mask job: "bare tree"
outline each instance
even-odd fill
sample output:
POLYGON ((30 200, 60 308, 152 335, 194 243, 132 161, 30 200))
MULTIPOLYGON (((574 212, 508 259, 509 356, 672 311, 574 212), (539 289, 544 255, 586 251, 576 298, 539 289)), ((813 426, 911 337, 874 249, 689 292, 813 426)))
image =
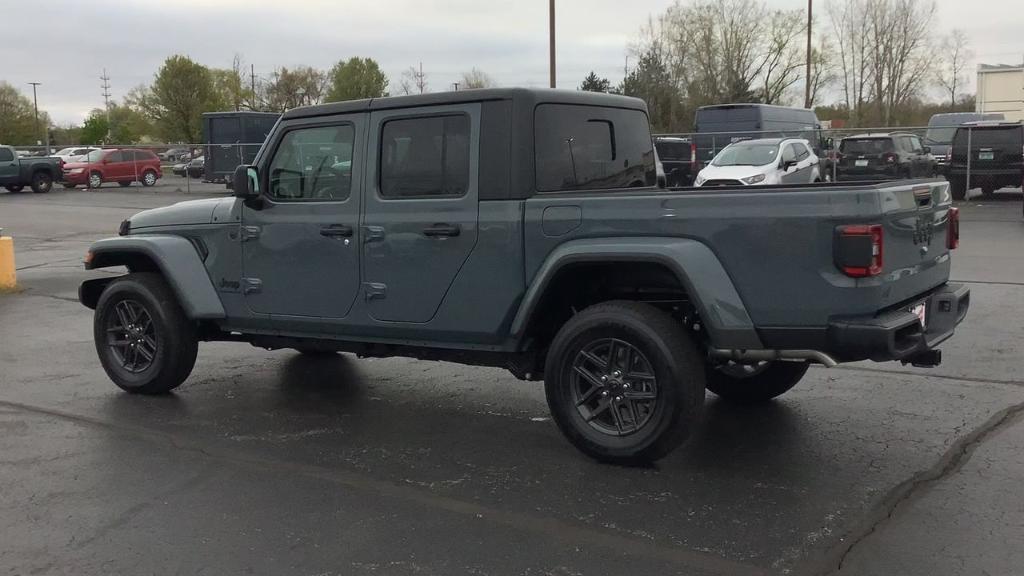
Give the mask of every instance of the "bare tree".
POLYGON ((870 46, 868 21, 864 8, 864 3, 872 0, 833 0, 828 5, 828 12, 838 49, 839 63, 839 79, 842 84, 842 93, 853 124, 860 124, 869 98, 869 88, 872 76, 872 68, 869 51, 870 46))
POLYGON ((807 29, 799 13, 779 10, 771 13, 768 22, 768 31, 766 35, 760 73, 761 87, 761 99, 764 103, 773 104, 781 103, 787 90, 800 79, 805 66, 800 40, 807 29))
POLYGON ((811 53, 810 96, 809 105, 813 107, 822 93, 834 84, 839 78, 835 60, 833 56, 834 50, 827 35, 820 35, 816 40, 811 53))
POLYGON ((939 53, 942 57, 936 76, 937 82, 949 96, 951 105, 956 106, 958 93, 968 81, 964 73, 969 63, 973 58, 973 52, 970 50, 966 34, 960 29, 955 29, 942 40, 939 53))
POLYGON ((427 74, 422 71, 422 63, 420 63, 419 68, 412 66, 403 71, 399 87, 401 93, 405 95, 416 94, 422 94, 428 92, 427 74))
POLYGON ((323 102, 326 96, 328 79, 324 72, 308 66, 302 66, 292 69, 282 67, 274 71, 269 80, 261 85, 264 94, 261 100, 266 103, 268 110, 280 112, 294 107, 319 104, 323 102))
POLYGON ((886 126, 892 123, 897 109, 918 95, 932 74, 931 45, 931 26, 936 10, 935 0, 868 0, 866 4, 870 41, 872 45, 873 87, 872 96, 878 111, 878 120, 886 126))
POLYGON ((496 86, 496 82, 489 75, 475 67, 468 72, 463 73, 460 85, 463 89, 475 89, 488 88, 496 86))

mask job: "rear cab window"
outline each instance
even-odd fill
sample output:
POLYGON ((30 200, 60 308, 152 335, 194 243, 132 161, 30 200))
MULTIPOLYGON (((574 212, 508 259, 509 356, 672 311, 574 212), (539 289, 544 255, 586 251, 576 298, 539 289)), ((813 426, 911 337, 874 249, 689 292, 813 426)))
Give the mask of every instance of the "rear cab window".
POLYGON ((14 161, 14 154, 10 149, 6 148, 0 148, 0 162, 10 162, 14 161))
POLYGON ((542 192, 612 189, 655 186, 657 182, 653 143, 650 135, 648 119, 645 113, 639 110, 560 104, 541 104, 535 110, 536 188, 542 192))
POLYGON ((892 138, 854 138, 852 139, 844 139, 840 145, 840 151, 845 154, 877 155, 892 151, 894 147, 892 138))

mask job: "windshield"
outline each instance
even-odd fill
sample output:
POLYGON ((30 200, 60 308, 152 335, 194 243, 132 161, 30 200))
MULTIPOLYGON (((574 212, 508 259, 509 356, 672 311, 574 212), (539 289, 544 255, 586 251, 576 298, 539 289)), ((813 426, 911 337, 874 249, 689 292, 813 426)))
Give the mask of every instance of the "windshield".
POLYGON ((717 166, 760 166, 773 163, 777 157, 778 145, 774 144, 759 144, 737 143, 727 147, 716 156, 710 164, 717 166))
POLYGON ((82 162, 99 162, 103 155, 103 150, 93 150, 83 157, 82 162))
POLYGON ((925 142, 932 144, 950 144, 957 129, 954 125, 953 127, 947 127, 929 128, 926 133, 925 138, 925 142))

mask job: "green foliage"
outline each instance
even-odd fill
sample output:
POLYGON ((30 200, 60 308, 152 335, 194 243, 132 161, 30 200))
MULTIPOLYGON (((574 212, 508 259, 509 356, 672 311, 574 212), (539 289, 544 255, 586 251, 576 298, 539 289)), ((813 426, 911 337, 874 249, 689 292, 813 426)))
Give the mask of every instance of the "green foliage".
POLYGON ((106 114, 103 110, 97 109, 93 109, 83 124, 80 135, 80 143, 84 145, 92 145, 101 144, 106 141, 109 130, 109 125, 106 118, 106 114))
MULTIPOLYGON (((0 81, 0 143, 11 145, 34 145, 41 137, 36 128, 33 103, 30 98, 22 94, 13 86, 6 82, 0 81)), ((40 123, 45 126, 50 123, 44 113, 40 113, 40 123)))
POLYGON ((659 52, 651 50, 642 54, 638 64, 629 74, 620 87, 621 94, 637 97, 646 100, 652 129, 657 132, 672 132, 688 129, 690 120, 693 116, 692 109, 687 108, 680 100, 679 93, 667 68, 659 52))
POLYGON ((601 92, 608 93, 611 89, 610 81, 606 78, 598 77, 594 71, 591 71, 581 84, 580 90, 584 91, 601 92))
POLYGON ((136 102, 148 117, 152 119, 159 134, 167 140, 193 143, 201 141, 201 113, 222 110, 229 106, 216 87, 213 73, 206 67, 185 56, 176 55, 167 59, 156 75, 152 87, 147 91, 139 91, 135 96, 136 102))
POLYGON ((388 79, 381 70, 377 62, 371 58, 352 57, 348 60, 341 60, 329 71, 330 88, 326 98, 327 102, 344 101, 387 96, 388 79))

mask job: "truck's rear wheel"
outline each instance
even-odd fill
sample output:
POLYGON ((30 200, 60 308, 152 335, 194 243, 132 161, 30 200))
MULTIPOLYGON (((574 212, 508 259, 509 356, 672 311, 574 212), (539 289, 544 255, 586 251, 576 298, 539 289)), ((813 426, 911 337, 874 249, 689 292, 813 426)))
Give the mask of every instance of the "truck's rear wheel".
POLYGON ((549 347, 545 370, 545 390, 552 417, 566 438, 583 452, 598 460, 619 464, 637 464, 661 459, 687 438, 698 423, 703 404, 705 380, 704 367, 695 345, 679 323, 663 312, 647 304, 625 301, 614 301, 591 306, 573 317, 560 330, 549 347))
POLYGON ((48 172, 37 172, 32 176, 31 187, 34 193, 48 193, 52 188, 53 178, 48 172))
POLYGON ((776 362, 764 362, 754 365, 729 363, 709 368, 707 372, 707 389, 727 401, 739 404, 749 404, 765 402, 783 394, 795 386, 807 372, 809 364, 805 362, 794 362, 778 361, 776 362))
POLYGON ((100 360, 107 374, 117 386, 130 393, 151 394, 165 393, 177 387, 188 377, 196 360, 198 345, 195 327, 186 317, 173 292, 160 275, 155 273, 133 273, 113 281, 104 291, 97 304, 94 320, 94 340, 100 360))

